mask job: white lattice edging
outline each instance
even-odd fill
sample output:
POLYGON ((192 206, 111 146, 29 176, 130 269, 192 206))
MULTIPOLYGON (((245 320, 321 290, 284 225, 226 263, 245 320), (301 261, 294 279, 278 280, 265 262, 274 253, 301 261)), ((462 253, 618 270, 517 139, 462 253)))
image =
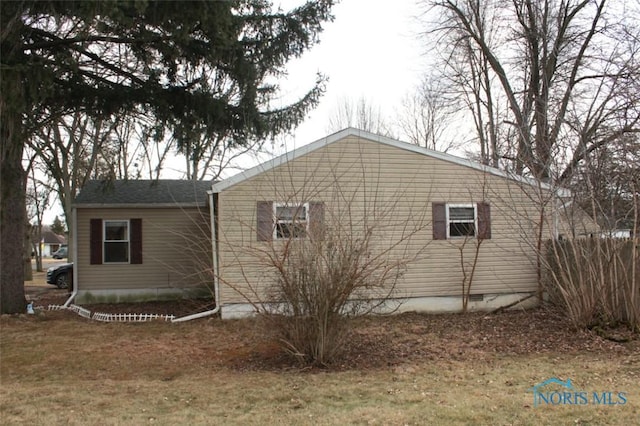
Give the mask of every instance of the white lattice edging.
POLYGON ((173 315, 145 314, 121 314, 99 313, 94 313, 92 317, 93 320, 105 322, 144 322, 154 320, 158 320, 171 321, 176 317, 173 315))
POLYGON ((66 310, 67 308, 62 305, 48 305, 47 310, 51 311, 52 310, 66 310))
POLYGON ((91 313, 89 310, 77 305, 73 304, 72 304, 67 308, 77 313, 79 315, 86 318, 91 318, 91 313))
POLYGON ((77 305, 71 304, 68 308, 61 305, 49 305, 47 309, 50 311, 53 310, 63 310, 67 309, 72 311, 85 318, 103 322, 144 322, 154 320, 174 321, 175 315, 148 314, 122 314, 100 313, 97 312, 93 314, 87 309, 77 305))

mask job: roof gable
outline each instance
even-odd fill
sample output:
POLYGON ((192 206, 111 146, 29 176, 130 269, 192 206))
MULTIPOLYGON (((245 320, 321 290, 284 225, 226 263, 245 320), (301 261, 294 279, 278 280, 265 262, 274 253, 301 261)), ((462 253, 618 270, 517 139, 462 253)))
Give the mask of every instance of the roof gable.
MULTIPOLYGON (((48 225, 42 225, 41 232, 39 237, 34 232, 33 236, 37 238, 39 242, 42 242, 46 244, 53 244, 57 245, 62 244, 66 244, 67 242, 65 236, 54 233, 48 225)), ((32 231, 38 231, 35 226, 32 231)))
POLYGON ((92 180, 87 182, 75 199, 75 207, 139 206, 205 206, 207 201, 207 193, 211 188, 211 181, 171 180, 122 180, 110 181, 92 180))
POLYGON ((349 137, 353 136, 426 156, 462 166, 467 167, 500 177, 533 186, 539 186, 544 189, 551 189, 551 187, 534 179, 519 176, 463 158, 428 149, 412 144, 353 128, 347 128, 341 131, 320 139, 260 164, 243 172, 213 184, 212 189, 214 193, 220 192, 262 173, 300 157, 349 137))

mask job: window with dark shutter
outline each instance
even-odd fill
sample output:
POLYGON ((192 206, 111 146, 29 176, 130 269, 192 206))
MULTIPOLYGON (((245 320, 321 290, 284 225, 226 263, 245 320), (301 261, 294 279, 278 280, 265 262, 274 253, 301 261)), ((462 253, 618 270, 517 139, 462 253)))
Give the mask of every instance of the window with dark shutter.
POLYGON ((432 214, 433 240, 445 240, 447 237, 446 203, 437 203, 433 202, 432 205, 432 214))
POLYGON ((486 202, 482 202, 475 204, 450 204, 437 202, 439 203, 432 203, 433 237, 434 240, 442 240, 450 238, 461 238, 476 237, 479 239, 491 239, 491 224, 490 205, 486 202))
POLYGON ((142 249, 142 219, 138 218, 134 218, 129 220, 112 220, 90 219, 90 264, 117 263, 143 264, 142 249))
POLYGON ((307 232, 309 221, 309 207, 308 203, 300 204, 276 203, 274 207, 275 226, 274 235, 274 239, 292 239, 304 238, 307 232))
POLYGON ((270 241, 277 239, 304 238, 309 232, 313 233, 317 236, 321 236, 324 220, 324 202, 311 202, 299 204, 268 202, 258 201, 256 205, 256 232, 258 241, 270 241))
POLYGON ((90 264, 102 264, 102 219, 90 219, 90 264))
POLYGON ((448 235, 449 238, 462 237, 474 237, 476 234, 476 208, 472 205, 447 205, 448 235))
POLYGON ((104 220, 103 260, 104 263, 129 263, 130 255, 130 235, 129 231, 130 229, 128 220, 104 220))

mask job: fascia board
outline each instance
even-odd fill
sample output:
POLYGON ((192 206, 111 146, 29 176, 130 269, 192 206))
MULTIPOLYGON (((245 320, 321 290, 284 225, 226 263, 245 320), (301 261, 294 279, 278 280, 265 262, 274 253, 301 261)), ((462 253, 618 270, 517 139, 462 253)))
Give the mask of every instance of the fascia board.
POLYGON ((152 204, 118 203, 103 204, 99 203, 74 204, 72 208, 81 209, 134 209, 171 208, 184 208, 207 207, 207 201, 200 203, 160 203, 152 204))

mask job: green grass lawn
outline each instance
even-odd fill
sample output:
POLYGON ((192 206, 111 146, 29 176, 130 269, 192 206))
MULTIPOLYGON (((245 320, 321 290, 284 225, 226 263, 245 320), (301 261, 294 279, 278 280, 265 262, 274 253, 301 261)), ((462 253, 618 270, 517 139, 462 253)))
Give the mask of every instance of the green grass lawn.
MULTIPOLYGON (((249 320, 222 322, 216 319, 189 323, 109 324, 90 322, 62 312, 47 312, 34 316, 2 317, 0 345, 0 424, 67 424, 90 425, 147 424, 388 424, 431 424, 435 425, 470 424, 504 425, 515 424, 640 424, 640 356, 636 350, 592 350, 581 352, 563 349, 521 353, 483 349, 461 354, 450 348, 387 365, 363 362, 325 370, 309 370, 261 363, 261 357, 270 357, 273 347, 265 343, 255 322, 249 320), (534 405, 531 387, 551 377, 571 380, 575 392, 594 393, 611 392, 619 402, 618 393, 623 392, 625 404, 534 405)), ((422 331, 417 340, 427 348, 443 346, 436 339, 454 339, 455 335, 441 336, 422 331)), ((396 339, 401 334, 405 346, 408 336, 402 321, 396 320, 390 326, 397 328, 396 339)), ((412 320, 412 328, 417 330, 415 321, 423 321, 425 329, 429 329, 430 317, 424 316, 412 320)), ((548 385, 546 392, 565 392, 559 385, 548 385)), ((386 319, 380 318, 366 323, 372 330, 386 319)), ((464 316, 456 316, 456 321, 464 321, 464 316)))

